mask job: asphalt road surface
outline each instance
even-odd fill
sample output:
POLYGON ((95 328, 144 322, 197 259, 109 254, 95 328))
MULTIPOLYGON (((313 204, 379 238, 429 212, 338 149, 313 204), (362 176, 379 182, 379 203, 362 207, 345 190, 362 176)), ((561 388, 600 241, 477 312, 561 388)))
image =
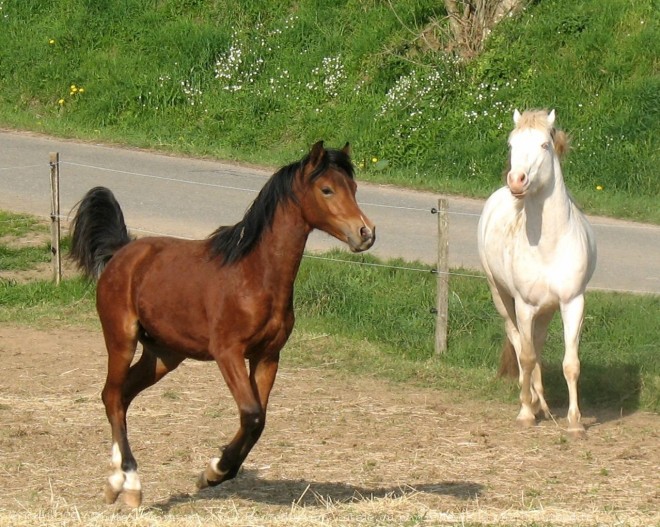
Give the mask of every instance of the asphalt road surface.
MULTIPOLYGON (((100 184, 112 189, 123 208, 127 223, 132 231, 195 238, 205 237, 217 227, 238 222, 272 171, 214 161, 170 156, 151 152, 55 139, 34 134, 0 131, 0 209, 46 216, 50 214, 49 152, 60 152, 60 212, 65 217, 89 188, 100 184)), ((363 210, 377 225, 377 241, 371 252, 382 259, 401 258, 412 267, 416 261, 434 265, 437 260, 437 216, 431 213, 441 195, 363 183, 358 180, 358 200, 363 210)), ((660 294, 660 227, 599 217, 589 217, 597 236, 599 262, 589 288, 620 291, 660 294)), ((477 255, 476 228, 483 201, 448 196, 449 224, 449 263, 452 268, 464 267, 459 272, 469 273, 481 270, 477 255)), ((307 251, 321 251, 343 245, 325 234, 314 232, 308 242, 307 251)))

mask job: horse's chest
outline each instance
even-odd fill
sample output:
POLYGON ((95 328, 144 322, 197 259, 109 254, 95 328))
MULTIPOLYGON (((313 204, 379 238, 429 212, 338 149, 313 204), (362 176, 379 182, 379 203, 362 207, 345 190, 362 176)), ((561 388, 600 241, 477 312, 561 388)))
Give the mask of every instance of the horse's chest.
POLYGON ((511 251, 509 265, 510 273, 509 280, 512 286, 512 290, 517 292, 517 295, 528 303, 534 305, 552 307, 557 305, 558 299, 555 284, 562 281, 562 268, 557 264, 555 255, 545 253, 537 248, 524 245, 514 245, 514 250, 511 251))
POLYGON ((283 347, 291 333, 294 323, 293 313, 287 310, 284 310, 273 313, 256 325, 246 348, 246 356, 248 357, 254 353, 261 353, 265 351, 277 352, 283 347))

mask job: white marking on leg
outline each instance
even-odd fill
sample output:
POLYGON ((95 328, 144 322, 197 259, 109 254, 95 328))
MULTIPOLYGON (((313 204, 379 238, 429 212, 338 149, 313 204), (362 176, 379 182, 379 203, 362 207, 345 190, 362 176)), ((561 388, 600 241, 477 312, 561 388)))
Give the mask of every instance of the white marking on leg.
POLYGON ((125 476, 121 469, 122 459, 121 453, 117 443, 113 443, 111 460, 114 471, 108 478, 108 483, 114 492, 119 493, 124 488, 125 476))
POLYGON ((125 473, 125 481, 123 486, 124 490, 128 490, 141 491, 141 483, 137 471, 130 471, 125 473))
POLYGON ((117 469, 121 469, 122 459, 122 457, 121 452, 117 443, 115 442, 112 446, 112 451, 111 458, 112 466, 117 469))
POLYGON ((224 476, 225 472, 220 471, 219 466, 220 458, 216 457, 210 459, 209 466, 210 470, 215 474, 220 477, 224 476))

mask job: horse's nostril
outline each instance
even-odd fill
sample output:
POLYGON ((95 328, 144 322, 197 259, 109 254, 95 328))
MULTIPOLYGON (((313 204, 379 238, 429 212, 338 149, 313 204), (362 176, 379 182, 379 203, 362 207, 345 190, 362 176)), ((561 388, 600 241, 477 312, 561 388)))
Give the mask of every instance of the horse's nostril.
POLYGON ((365 240, 369 239, 372 235, 371 231, 368 227, 364 226, 360 228, 360 235, 363 240, 365 240))
POLYGON ((525 184, 527 179, 526 173, 524 172, 509 172, 507 176, 508 183, 511 184, 525 184))

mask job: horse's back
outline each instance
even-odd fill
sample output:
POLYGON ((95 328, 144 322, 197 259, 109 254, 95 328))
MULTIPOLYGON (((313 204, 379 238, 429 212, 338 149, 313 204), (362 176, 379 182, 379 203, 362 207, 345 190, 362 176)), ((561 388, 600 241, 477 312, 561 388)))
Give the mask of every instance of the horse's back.
POLYGON ((165 237, 147 237, 138 239, 120 249, 112 258, 99 280, 99 285, 111 281, 119 288, 121 283, 135 285, 149 277, 158 279, 159 275, 176 276, 184 276, 189 274, 191 263, 198 265, 204 261, 205 247, 202 242, 165 237))
POLYGON ((162 342, 167 341, 171 349, 193 355, 202 354, 208 347, 208 323, 205 319, 205 269, 212 264, 209 260, 204 242, 162 237, 138 239, 124 247, 115 254, 99 279, 97 290, 97 308, 104 331, 116 331, 118 327, 141 327, 150 337, 162 342), (188 330, 180 330, 187 326, 188 330))

